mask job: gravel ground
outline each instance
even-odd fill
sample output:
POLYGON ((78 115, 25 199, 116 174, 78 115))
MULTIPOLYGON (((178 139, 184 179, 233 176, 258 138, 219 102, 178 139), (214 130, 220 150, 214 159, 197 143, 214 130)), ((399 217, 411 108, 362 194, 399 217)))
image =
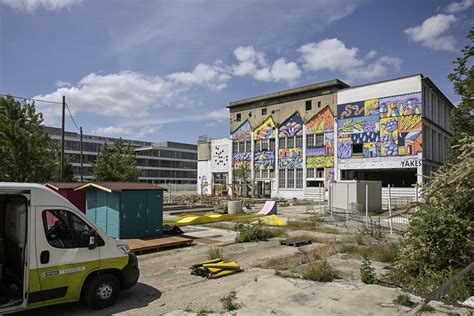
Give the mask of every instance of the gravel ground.
MULTIPOLYGON (((91 311, 78 303, 46 307, 34 311, 34 315, 114 315, 190 315, 198 313, 226 313, 220 300, 234 290, 236 294, 236 302, 241 306, 235 313, 239 315, 326 315, 330 314, 349 315, 404 315, 409 309, 391 303, 401 293, 400 289, 384 287, 377 285, 366 285, 360 282, 359 268, 361 260, 344 254, 337 254, 330 257, 329 262, 339 271, 342 278, 330 283, 315 282, 298 279, 285 278, 275 275, 275 270, 255 268, 269 258, 290 256, 298 253, 298 248, 281 246, 278 239, 265 242, 238 244, 231 243, 236 235, 233 231, 201 226, 184 228, 186 235, 203 238, 203 243, 198 238, 193 246, 138 256, 141 273, 138 285, 122 293, 114 306, 100 311, 91 311), (210 280, 191 275, 189 267, 193 264, 207 259, 207 253, 211 246, 222 245, 225 259, 237 261, 246 271, 216 280, 210 280)), ((347 226, 339 225, 340 234, 311 233, 327 240, 343 240, 351 237, 350 233, 357 232, 357 226, 347 226)), ((293 206, 280 211, 281 217, 294 219, 312 216, 304 213, 305 206, 293 206)), ((429 315, 451 313, 468 314, 467 310, 453 307, 434 302, 437 311, 429 315)), ((378 276, 386 272, 387 264, 373 262, 378 276)), ((298 235, 304 232, 291 230, 289 235, 298 235)), ((420 301, 418 297, 412 296, 413 301, 420 301)), ((318 247, 317 243, 306 247, 318 247)))

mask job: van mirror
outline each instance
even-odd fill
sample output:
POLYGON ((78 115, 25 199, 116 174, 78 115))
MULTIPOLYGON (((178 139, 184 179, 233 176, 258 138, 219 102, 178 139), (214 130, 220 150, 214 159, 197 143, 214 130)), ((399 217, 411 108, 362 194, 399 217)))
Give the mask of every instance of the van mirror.
POLYGON ((90 231, 89 229, 89 244, 88 246, 90 250, 95 249, 97 246, 97 233, 95 229, 91 229, 90 231))

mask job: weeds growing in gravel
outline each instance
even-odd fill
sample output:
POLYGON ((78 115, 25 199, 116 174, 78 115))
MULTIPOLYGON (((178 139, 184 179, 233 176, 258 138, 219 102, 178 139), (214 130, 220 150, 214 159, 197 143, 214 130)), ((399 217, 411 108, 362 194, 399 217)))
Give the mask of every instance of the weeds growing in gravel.
POLYGON ((376 277, 375 270, 372 266, 370 261, 366 254, 364 255, 362 264, 360 268, 360 273, 361 281, 366 284, 374 284, 376 281, 376 277))
POLYGON ((417 303, 413 302, 408 294, 404 294, 402 293, 401 295, 400 293, 394 301, 394 303, 399 305, 409 307, 411 308, 415 306, 416 304, 417 303))
POLYGON ((222 258, 222 248, 220 247, 211 247, 208 251, 208 258, 209 260, 222 258))
POLYGON ((311 263, 303 270, 302 275, 303 279, 314 281, 325 282, 331 282, 338 277, 337 271, 329 264, 327 260, 323 260, 317 261, 311 263))
POLYGON ((237 231, 237 235, 235 241, 239 243, 257 241, 265 241, 271 238, 278 237, 286 235, 286 233, 283 229, 265 228, 262 223, 258 222, 257 224, 252 224, 246 225, 241 223, 235 224, 235 230, 237 231))
POLYGON ((227 311, 234 311, 240 308, 240 304, 239 304, 235 302, 236 297, 236 293, 237 292, 233 291, 226 296, 220 299, 223 304, 223 308, 227 311))
POLYGON ((366 256, 371 259, 375 261, 384 262, 393 262, 397 259, 399 251, 399 246, 394 243, 383 243, 383 244, 368 246, 364 246, 349 244, 342 245, 340 252, 360 256, 366 256))

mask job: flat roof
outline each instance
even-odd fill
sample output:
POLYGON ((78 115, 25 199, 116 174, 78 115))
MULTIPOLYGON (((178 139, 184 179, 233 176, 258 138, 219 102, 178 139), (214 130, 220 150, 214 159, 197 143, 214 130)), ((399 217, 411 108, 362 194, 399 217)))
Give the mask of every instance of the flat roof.
POLYGON ((337 86, 343 88, 349 87, 349 85, 338 79, 335 79, 326 81, 299 87, 291 89, 283 90, 271 93, 239 100, 230 102, 228 108, 234 107, 259 101, 291 95, 308 91, 327 88, 337 86))

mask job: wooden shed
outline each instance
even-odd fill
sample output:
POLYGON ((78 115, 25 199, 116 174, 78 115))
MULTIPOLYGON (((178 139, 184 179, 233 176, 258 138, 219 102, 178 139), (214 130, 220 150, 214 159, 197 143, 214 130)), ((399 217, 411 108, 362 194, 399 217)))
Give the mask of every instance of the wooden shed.
POLYGON ((124 239, 147 237, 160 235, 162 233, 163 219, 163 188, 152 184, 144 183, 112 182, 96 182, 88 183, 75 189, 77 191, 86 190, 86 214, 89 219, 93 221, 104 231, 110 236, 117 238, 124 239))
POLYGON ((86 191, 75 191, 75 189, 79 187, 84 185, 84 183, 59 182, 49 182, 44 185, 52 189, 57 192, 68 200, 74 205, 81 211, 85 213, 86 207, 86 191))

